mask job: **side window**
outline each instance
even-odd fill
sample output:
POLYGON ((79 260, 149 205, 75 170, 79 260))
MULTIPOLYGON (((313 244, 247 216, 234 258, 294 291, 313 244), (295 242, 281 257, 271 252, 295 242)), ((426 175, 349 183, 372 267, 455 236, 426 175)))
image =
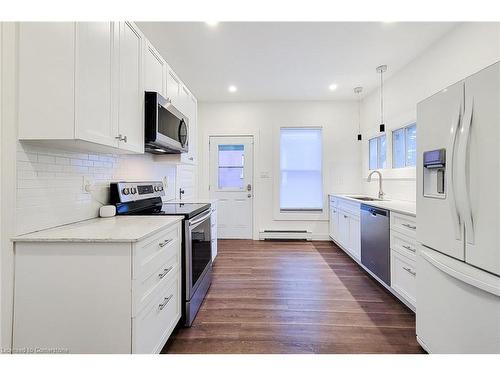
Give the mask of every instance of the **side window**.
POLYGON ((369 140, 369 169, 372 170, 378 169, 382 169, 386 168, 386 138, 385 134, 380 136, 376 137, 369 140))
POLYGON ((393 161, 392 166, 395 168, 411 167, 416 165, 416 122, 405 127, 396 130, 392 132, 392 139, 393 161))

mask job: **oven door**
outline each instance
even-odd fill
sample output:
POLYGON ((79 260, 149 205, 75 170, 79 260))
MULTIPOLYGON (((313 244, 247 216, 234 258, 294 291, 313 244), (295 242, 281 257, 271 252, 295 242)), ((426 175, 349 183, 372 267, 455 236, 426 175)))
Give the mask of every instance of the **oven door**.
POLYGON ((186 280, 186 296, 189 301, 193 296, 212 264, 211 259, 211 211, 207 210, 186 222, 185 232, 186 270, 185 276, 186 280))

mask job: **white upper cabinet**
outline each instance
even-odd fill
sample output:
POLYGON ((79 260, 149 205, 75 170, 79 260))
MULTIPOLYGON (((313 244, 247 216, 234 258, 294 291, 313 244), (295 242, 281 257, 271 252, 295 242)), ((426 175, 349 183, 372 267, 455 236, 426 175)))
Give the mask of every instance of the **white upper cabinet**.
POLYGON ((19 140, 39 140, 55 142, 58 146, 80 149, 142 153, 144 140, 143 91, 143 36, 132 23, 94 22, 75 23, 19 23, 19 140))
POLYGON ((113 76, 113 58, 114 38, 117 31, 113 22, 83 22, 76 24, 76 46, 75 79, 75 138, 110 146, 118 147, 118 141, 115 137, 117 132, 114 121, 113 110, 112 84, 113 76))
POLYGON ((74 78, 75 56, 75 23, 67 22, 41 23, 36 22, 32 23, 21 23, 19 27, 19 100, 18 105, 19 139, 65 139, 74 137, 74 98, 75 82, 74 78))
POLYGON ((182 85, 180 80, 172 69, 169 66, 167 69, 167 80, 166 84, 167 88, 166 96, 172 103, 176 107, 181 111, 180 98, 180 94, 182 85))
POLYGON ((184 115, 189 126, 189 152, 180 155, 180 163, 197 164, 197 100, 155 48, 132 22, 33 22, 19 24, 19 99, 18 106, 19 140, 43 141, 62 148, 121 153, 144 153, 144 91, 155 91, 171 100, 172 104, 184 115))
POLYGON ((167 65, 165 61, 162 57, 149 41, 146 41, 145 45, 144 64, 144 81, 145 91, 154 91, 159 93, 166 98, 167 94, 167 65))
POLYGON ((141 32, 132 23, 124 22, 120 24, 119 49, 119 86, 118 91, 119 95, 118 130, 119 128, 120 148, 139 153, 144 153, 144 100, 143 77, 143 38, 141 32))

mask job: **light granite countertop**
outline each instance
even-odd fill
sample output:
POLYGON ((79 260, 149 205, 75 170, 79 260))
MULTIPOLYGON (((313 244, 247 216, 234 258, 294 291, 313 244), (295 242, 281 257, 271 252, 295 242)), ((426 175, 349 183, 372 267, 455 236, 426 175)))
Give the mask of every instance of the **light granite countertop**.
POLYGON ((384 209, 391 211, 413 216, 416 216, 416 203, 414 202, 390 199, 384 200, 364 201, 356 198, 356 196, 368 196, 361 194, 346 194, 348 195, 340 194, 329 194, 329 196, 334 196, 343 199, 350 200, 355 202, 364 204, 384 209))
POLYGON ((15 242, 137 242, 175 223, 182 221, 183 216, 117 216, 109 218, 96 218, 39 231, 11 238, 15 242))

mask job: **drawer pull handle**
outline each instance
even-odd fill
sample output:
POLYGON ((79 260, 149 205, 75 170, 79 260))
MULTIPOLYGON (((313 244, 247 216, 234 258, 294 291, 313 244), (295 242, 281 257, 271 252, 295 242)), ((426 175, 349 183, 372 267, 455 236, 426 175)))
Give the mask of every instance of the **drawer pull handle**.
POLYGON ((173 239, 169 239, 167 240, 162 241, 164 242, 159 243, 159 246, 162 247, 166 246, 167 245, 172 241, 173 241, 173 239))
POLYGON ((164 268, 164 272, 159 274, 160 275, 158 275, 160 279, 163 279, 173 268, 173 266, 170 267, 165 269, 164 268))
POLYGON ((416 228, 416 226, 410 224, 404 223, 402 225, 408 228, 415 230, 416 228))
POLYGON ((159 304, 159 310, 161 311, 166 306, 173 296, 173 295, 172 293, 169 297, 165 297, 163 302, 159 304))
POLYGON ((416 249, 415 249, 410 246, 406 245, 402 245, 402 247, 410 251, 415 252, 416 252, 416 249))
POLYGON ((414 272, 411 268, 403 267, 403 269, 409 273, 414 276, 416 276, 416 272, 414 272))

